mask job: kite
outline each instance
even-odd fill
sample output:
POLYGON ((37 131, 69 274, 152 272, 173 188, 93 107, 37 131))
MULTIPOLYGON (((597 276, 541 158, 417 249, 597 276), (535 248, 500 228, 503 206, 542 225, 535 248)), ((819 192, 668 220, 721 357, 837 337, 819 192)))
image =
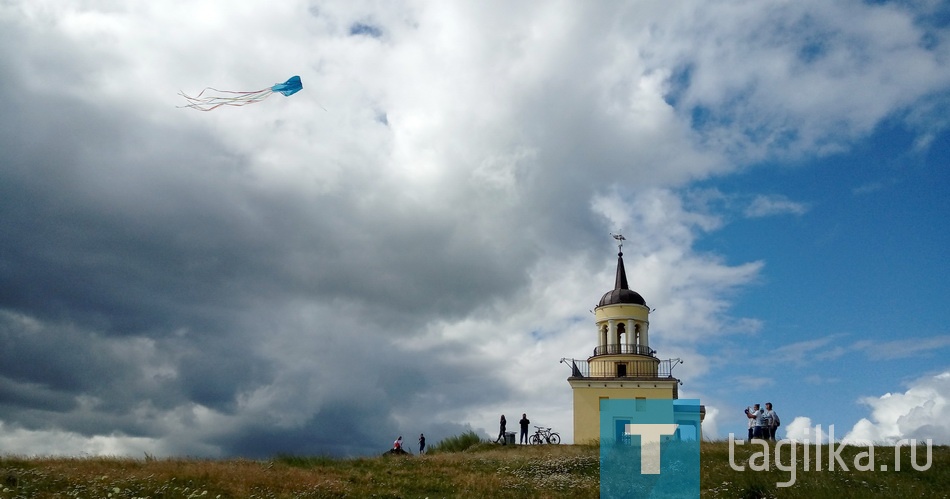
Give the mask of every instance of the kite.
POLYGON ((280 93, 285 96, 290 96, 302 89, 302 83, 299 76, 294 76, 282 83, 275 84, 271 87, 255 91, 232 91, 220 90, 210 87, 204 89, 198 95, 193 97, 182 92, 178 93, 189 102, 180 108, 186 107, 202 111, 210 111, 222 106, 243 106, 262 101, 275 93, 280 93))

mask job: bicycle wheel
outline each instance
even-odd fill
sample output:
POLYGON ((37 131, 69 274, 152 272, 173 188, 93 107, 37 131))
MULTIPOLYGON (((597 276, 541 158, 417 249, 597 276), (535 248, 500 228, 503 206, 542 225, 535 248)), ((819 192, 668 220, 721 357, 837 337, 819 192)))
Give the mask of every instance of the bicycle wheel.
POLYGON ((540 435, 535 434, 530 437, 529 442, 532 445, 539 445, 541 444, 541 440, 539 436, 540 435))
POLYGON ((549 440, 551 444, 559 444, 560 442, 560 437, 558 433, 554 432, 552 434, 551 432, 550 440, 549 440))

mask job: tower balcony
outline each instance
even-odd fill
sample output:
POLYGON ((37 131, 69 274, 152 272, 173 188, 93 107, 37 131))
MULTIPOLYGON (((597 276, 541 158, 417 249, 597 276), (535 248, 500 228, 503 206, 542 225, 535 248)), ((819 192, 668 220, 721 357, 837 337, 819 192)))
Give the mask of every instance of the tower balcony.
POLYGON ((627 354, 642 355, 644 356, 655 357, 656 351, 644 345, 632 344, 609 344, 607 345, 598 345, 593 351, 593 356, 627 354))
POLYGON ((588 359, 575 359, 565 358, 560 361, 569 365, 572 372, 569 379, 586 378, 596 378, 650 380, 658 380, 675 379, 672 374, 672 370, 675 365, 674 362, 680 363, 680 359, 656 360, 647 365, 637 362, 626 364, 625 368, 619 372, 615 369, 610 369, 603 365, 596 364, 592 372, 591 365, 588 359))

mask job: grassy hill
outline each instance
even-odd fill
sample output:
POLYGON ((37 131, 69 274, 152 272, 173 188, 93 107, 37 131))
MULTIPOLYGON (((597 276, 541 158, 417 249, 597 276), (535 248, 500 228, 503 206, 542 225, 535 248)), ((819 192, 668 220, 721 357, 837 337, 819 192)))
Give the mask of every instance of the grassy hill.
MULTIPOLYGON (((264 461, 240 460, 85 458, 44 458, 0 457, 0 498, 64 498, 68 497, 125 498, 299 498, 360 497, 407 498, 474 497, 509 498, 599 498, 599 460, 597 446, 501 446, 479 443, 457 452, 444 451, 422 456, 388 456, 346 459, 286 456, 264 461)), ((901 448, 901 471, 894 471, 894 448, 877 447, 872 465, 877 470, 884 464, 890 471, 856 471, 853 465, 856 455, 860 466, 871 462, 859 454, 867 449, 850 447, 840 453, 849 470, 827 471, 828 456, 826 446, 821 471, 814 471, 814 458, 809 471, 804 471, 802 445, 798 447, 795 485, 783 489, 775 484, 789 481, 791 472, 772 468, 768 471, 752 471, 749 465, 762 467, 760 446, 736 446, 732 463, 746 466, 746 472, 735 471, 730 465, 728 445, 723 441, 702 444, 701 465, 702 497, 857 498, 880 497, 950 497, 950 447, 933 447, 931 467, 925 472, 913 469, 909 449, 901 448)), ((926 457, 922 447, 917 454, 917 463, 923 467, 926 457)), ((786 448, 782 463, 788 465, 790 448, 786 448)))

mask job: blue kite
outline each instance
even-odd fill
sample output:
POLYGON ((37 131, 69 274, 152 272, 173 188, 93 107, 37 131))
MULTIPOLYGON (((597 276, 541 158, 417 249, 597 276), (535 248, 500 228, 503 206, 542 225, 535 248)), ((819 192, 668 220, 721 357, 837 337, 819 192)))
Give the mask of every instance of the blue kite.
POLYGON ((189 102, 180 108, 186 107, 202 111, 210 111, 222 106, 243 106, 262 101, 275 93, 280 93, 285 96, 290 96, 302 89, 302 83, 299 76, 293 76, 284 82, 265 89, 253 91, 232 91, 220 90, 210 87, 205 88, 198 95, 193 97, 182 92, 178 93, 189 102))

